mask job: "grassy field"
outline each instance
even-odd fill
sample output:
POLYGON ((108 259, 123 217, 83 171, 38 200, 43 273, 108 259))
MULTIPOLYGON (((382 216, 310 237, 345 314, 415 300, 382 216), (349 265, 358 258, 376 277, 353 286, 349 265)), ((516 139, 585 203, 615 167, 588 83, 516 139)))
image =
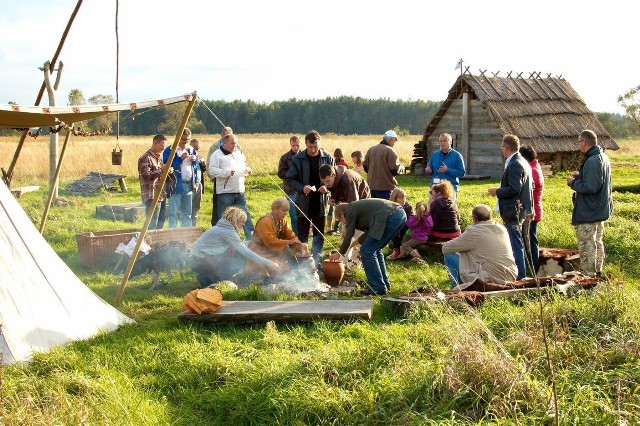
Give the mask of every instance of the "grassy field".
MULTIPOLYGON (((198 285, 190 272, 182 285, 177 278, 164 289, 148 292, 149 276, 132 278, 119 308, 138 322, 114 332, 35 356, 32 364, 1 367, 0 425, 90 424, 95 425, 299 425, 552 424, 553 420, 550 379, 541 327, 540 306, 537 299, 491 301, 478 308, 428 305, 402 316, 376 300, 372 322, 331 323, 204 326, 180 324, 176 319, 183 295, 198 285)), ((637 424, 640 420, 640 315, 638 295, 640 236, 640 141, 619 141, 622 149, 610 154, 613 164, 615 215, 606 225, 607 271, 612 281, 594 292, 573 297, 545 296, 542 311, 558 396, 558 407, 561 424, 637 424)), ((91 197, 64 196, 70 205, 52 208, 44 237, 86 284, 107 301, 113 302, 121 277, 108 271, 94 273, 79 265, 75 233, 129 228, 131 224, 95 219, 95 205, 139 201, 135 160, 150 144, 150 138, 120 139, 126 162, 120 168, 109 164, 115 139, 73 141, 63 173, 61 188, 89 171, 128 174, 129 194, 105 192, 91 197)), ((271 200, 280 194, 274 174, 278 157, 287 150, 288 135, 240 135, 240 141, 256 174, 248 179, 248 202, 254 218, 266 213, 271 200)), ((570 224, 571 192, 561 175, 548 178, 544 201, 545 217, 539 228, 541 246, 575 248, 575 234, 570 224)), ((393 294, 402 294, 421 286, 445 289, 449 286, 440 257, 431 255, 426 265, 395 263, 389 265, 393 294)), ((46 184, 47 138, 26 145, 13 185, 46 184)), ((461 214, 467 222, 473 204, 494 202, 485 193, 496 181, 463 182, 459 198, 461 214)), ((323 136, 323 147, 330 151, 339 145, 347 155, 356 148, 364 151, 379 140, 379 136, 323 136)), ((412 203, 428 197, 425 178, 408 175, 399 178, 412 203)), ((35 223, 41 217, 45 197, 44 190, 24 195, 19 201, 35 223)), ((256 287, 223 293, 226 300, 288 299, 283 295, 271 295, 256 287)), ((396 146, 407 165, 417 136, 407 136, 396 146)), ((1 139, 0 162, 6 169, 16 141, 1 139)), ((205 230, 211 210, 209 193, 204 199, 201 223, 205 230)), ((365 275, 359 270, 349 280, 362 281, 365 275)), ((338 240, 329 236, 326 248, 334 247, 338 240)), ((207 136, 204 144, 207 148, 216 137, 207 136)))

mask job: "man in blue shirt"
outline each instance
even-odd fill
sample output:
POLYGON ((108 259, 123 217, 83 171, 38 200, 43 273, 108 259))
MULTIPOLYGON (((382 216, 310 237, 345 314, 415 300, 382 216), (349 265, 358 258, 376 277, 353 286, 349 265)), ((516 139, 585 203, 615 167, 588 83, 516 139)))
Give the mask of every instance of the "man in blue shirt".
POLYGON ((461 154, 452 148, 452 137, 449 133, 444 133, 439 136, 439 141, 440 149, 432 154, 424 170, 427 175, 432 177, 432 185, 438 183, 442 180, 448 180, 452 185, 457 194, 459 183, 459 179, 465 175, 465 168, 463 159, 461 154))

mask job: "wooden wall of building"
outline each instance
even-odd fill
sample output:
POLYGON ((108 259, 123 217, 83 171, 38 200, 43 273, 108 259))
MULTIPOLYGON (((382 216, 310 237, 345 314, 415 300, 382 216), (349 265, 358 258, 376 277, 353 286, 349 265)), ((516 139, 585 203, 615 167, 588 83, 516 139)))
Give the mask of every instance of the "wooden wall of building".
MULTIPOLYGON (((465 164, 468 175, 489 175, 495 178, 501 177, 504 163, 500 148, 503 135, 502 131, 491 118, 487 109, 482 108, 481 102, 477 100, 469 100, 469 138, 468 157, 465 164)), ((439 148, 438 138, 441 133, 450 133, 453 138, 453 147, 458 151, 463 152, 461 145, 462 141, 462 99, 456 99, 452 103, 444 116, 440 121, 427 141, 428 156, 439 148)))

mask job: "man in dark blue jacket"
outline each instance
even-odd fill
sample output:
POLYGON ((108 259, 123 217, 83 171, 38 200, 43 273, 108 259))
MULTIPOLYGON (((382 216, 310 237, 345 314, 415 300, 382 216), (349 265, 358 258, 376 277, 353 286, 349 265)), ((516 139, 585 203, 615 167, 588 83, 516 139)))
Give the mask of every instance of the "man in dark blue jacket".
POLYGON ((574 171, 567 181, 568 186, 574 191, 573 202, 572 224, 576 226, 581 272, 587 275, 601 276, 605 255, 603 238, 604 222, 611 216, 613 209, 611 175, 611 167, 609 159, 600 146, 597 145, 597 136, 592 130, 583 130, 580 135, 578 141, 579 149, 585 156, 579 171, 574 171))
POLYGON ((533 213, 533 197, 532 174, 529 164, 519 152, 520 144, 519 138, 515 135, 508 134, 503 137, 501 147, 503 156, 506 160, 500 188, 491 188, 487 191, 498 198, 498 210, 508 232, 514 256, 518 270, 517 280, 525 278, 526 274, 526 265, 522 229, 523 221, 532 219, 533 213))

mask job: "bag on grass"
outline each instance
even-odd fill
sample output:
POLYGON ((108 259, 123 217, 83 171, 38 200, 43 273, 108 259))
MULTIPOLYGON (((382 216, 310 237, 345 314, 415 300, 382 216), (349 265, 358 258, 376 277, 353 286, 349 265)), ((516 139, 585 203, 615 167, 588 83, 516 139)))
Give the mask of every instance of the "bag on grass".
POLYGON ((211 288, 205 288, 203 289, 197 289, 190 292, 183 298, 183 309, 198 314, 203 314, 212 313, 218 310, 222 303, 222 294, 219 289, 211 288))

